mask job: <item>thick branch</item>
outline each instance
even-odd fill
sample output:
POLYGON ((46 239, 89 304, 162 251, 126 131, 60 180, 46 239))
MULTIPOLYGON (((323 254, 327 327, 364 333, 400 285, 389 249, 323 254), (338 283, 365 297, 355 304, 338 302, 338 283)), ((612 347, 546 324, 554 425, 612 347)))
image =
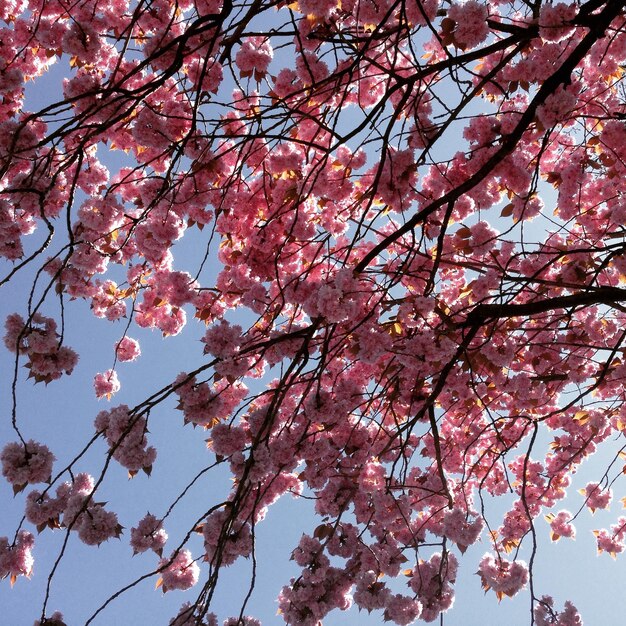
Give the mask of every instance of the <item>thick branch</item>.
POLYGON ((527 316, 560 309, 598 304, 613 305, 620 302, 626 301, 626 289, 611 287, 601 287, 594 290, 525 303, 517 304, 480 304, 468 314, 464 326, 476 327, 493 320, 507 318, 527 316))

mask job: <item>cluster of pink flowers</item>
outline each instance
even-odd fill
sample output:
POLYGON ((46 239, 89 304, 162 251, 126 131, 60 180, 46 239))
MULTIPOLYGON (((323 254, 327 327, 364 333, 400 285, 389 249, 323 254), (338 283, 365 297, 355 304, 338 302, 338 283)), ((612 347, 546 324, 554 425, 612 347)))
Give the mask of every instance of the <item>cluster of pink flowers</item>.
POLYGON ((29 484, 49 481, 55 457, 45 445, 37 443, 31 439, 26 444, 18 442, 8 443, 2 450, 0 454, 0 461, 2 465, 2 475, 16 488, 22 488, 29 484))
POLYGON ((69 528, 77 533, 81 541, 89 545, 97 545, 113 537, 119 537, 123 529, 118 522, 116 514, 105 509, 104 504, 95 502, 91 499, 94 486, 93 478, 87 474, 81 473, 74 477, 72 482, 63 483, 56 488, 56 497, 51 497, 47 491, 43 493, 35 490, 28 494, 26 506, 26 519, 41 531, 47 527, 54 529, 64 527, 69 528))
POLYGON ((422 606, 419 601, 401 594, 395 594, 390 596, 386 604, 384 615, 384 619, 395 623, 401 626, 406 626, 413 623, 422 616, 422 606))
POLYGON ((164 337, 174 336, 180 333, 186 324, 187 318, 184 309, 165 304, 161 306, 148 301, 144 300, 135 309, 135 318, 138 325, 144 328, 157 328, 162 331, 164 337))
POLYGON ((577 104, 577 98, 576 87, 581 87, 578 85, 572 85, 567 87, 562 87, 548 96, 543 104, 537 109, 537 116, 542 125, 546 128, 550 128, 559 123, 567 123, 568 116, 577 104))
POLYGON ((240 426, 233 426, 223 423, 215 425, 211 432, 211 437, 208 443, 210 448, 219 456, 227 457, 236 452, 243 450, 249 442, 245 430, 240 426))
POLYGON ((570 24, 576 16, 577 10, 577 6, 573 3, 558 2, 556 3, 546 3, 541 6, 539 17, 540 36, 544 41, 557 42, 561 41, 571 35, 574 29, 570 24))
POLYGON ((218 622, 217 617, 214 613, 210 612, 200 621, 197 609, 190 603, 186 602, 181 607, 177 615, 169 621, 169 626, 218 626, 218 622))
POLYGON ((455 41, 461 49, 474 48, 485 40, 489 33, 489 28, 487 24, 488 10, 488 5, 476 0, 467 0, 464 2, 456 2, 451 5, 447 13, 447 17, 457 23, 454 31, 455 41))
POLYGON ((471 515, 459 508, 455 508, 449 511, 446 511, 442 526, 442 534, 449 539, 457 544, 460 550, 464 552, 467 547, 474 544, 480 535, 484 525, 483 519, 477 514, 471 515))
POLYGON ((236 617, 232 617, 228 618, 223 622, 223 626, 261 626, 260 620, 250 616, 243 616, 242 618, 236 617))
POLYGON ((61 525, 77 532, 80 539, 87 545, 98 545, 111 538, 121 536, 122 528, 118 522, 117 515, 113 512, 107 511, 102 503, 93 502, 92 495, 94 488, 94 482, 92 477, 86 474, 78 474, 72 484, 67 489, 67 482, 62 488, 61 498, 66 498, 63 509, 61 525))
MULTIPOLYGON (((82 542, 88 545, 98 545, 114 537, 118 538, 122 533, 122 527, 118 522, 117 515, 111 511, 107 511, 101 504, 96 504, 87 508, 83 514, 79 515, 76 528, 78 535, 82 542)), ((64 518, 68 517, 66 508, 64 518)), ((71 498, 68 506, 73 504, 71 498)))
POLYGON ((96 416, 94 424, 96 431, 104 435, 115 459, 132 473, 142 469, 149 472, 157 454, 156 449, 148 444, 146 436, 147 428, 147 420, 145 416, 133 414, 127 405, 120 405, 108 411, 104 409, 96 416))
MULTIPOLYGON (((352 585, 350 577, 341 569, 330 566, 324 561, 325 557, 320 557, 319 562, 311 563, 310 567, 304 570, 301 576, 297 579, 292 579, 290 586, 283 587, 278 599, 279 609, 286 623, 302 624, 302 626, 314 626, 333 609, 347 610, 352 603, 349 591, 352 585)), ((399 613, 403 613, 404 607, 400 607, 399 613)))
POLYGON ((27 496, 25 511, 26 519, 41 531, 46 527, 55 528, 60 528, 60 520, 66 505, 71 487, 68 483, 64 483, 57 488, 56 493, 56 497, 51 497, 47 491, 43 493, 37 490, 30 491, 27 496))
MULTIPOLYGON (((241 2, 234 12, 220 0, 152 0, 147 10, 127 0, 73 2, 9 0, 0 9, 0 148, 0 255, 13 263, 25 257, 26 238, 38 228, 51 234, 65 218, 70 245, 46 241, 28 263, 35 263, 45 247, 56 248, 42 263, 29 308, 37 312, 36 297, 85 300, 97 317, 158 330, 166 337, 180 333, 192 315, 208 326, 201 341, 206 356, 194 377, 182 373, 154 402, 176 393, 185 421, 201 428, 221 470, 229 469, 235 483, 224 508, 214 510, 201 524, 203 551, 197 560, 182 548, 162 559, 167 535, 159 518, 148 513, 129 533, 133 552, 154 551, 160 558, 162 590, 188 589, 198 581, 200 558, 216 569, 252 554, 254 525, 283 494, 310 497, 323 523, 292 552, 300 573, 280 592, 280 610, 287 623, 315 625, 333 610, 360 607, 401 625, 434 620, 453 606, 457 557, 479 541, 485 524, 475 494, 513 495, 478 570, 484 589, 512 597, 528 584, 526 564, 502 558, 520 546, 543 513, 554 538, 576 536, 571 512, 558 509, 580 464, 611 436, 626 432, 625 403, 626 366, 619 356, 626 317, 620 307, 626 255, 606 240, 621 237, 626 216, 626 133, 620 87, 626 55, 626 37, 616 1, 593 9, 567 0, 531 4, 480 0, 301 0, 270 7, 284 22, 262 34, 264 3, 241 2), (65 102, 35 114, 26 110, 25 86, 64 54, 71 67, 62 87, 65 102), (558 191, 550 232, 535 242, 522 227, 547 209, 539 195, 545 183, 558 191), (187 259, 182 239, 212 247, 197 268, 177 269, 187 259), (523 444, 534 429, 541 429, 542 456, 531 460, 523 444), (245 384, 271 368, 280 373, 263 391, 245 384), (563 410, 560 401, 570 384, 581 386, 581 397, 563 410), (390 580, 405 571, 410 592, 398 594, 390 580), (124 168, 97 156, 123 150, 124 168), (223 81, 231 60, 243 81, 223 81), (461 146, 449 140, 453 127, 463 128, 461 146), (582 60, 574 55, 595 36, 597 40, 582 60), (212 281, 206 264, 221 263, 212 281)), ((117 516, 94 498, 95 480, 74 470, 71 481, 26 495, 26 519, 39 529, 67 527, 92 546, 121 534, 117 516)), ((51 317, 7 318, 5 345, 27 359, 32 378, 47 383, 72 370, 78 361, 51 317)), ((112 457, 133 474, 150 471, 157 451, 147 443, 147 413, 123 405, 97 413, 95 427, 112 457)), ((54 457, 42 443, 7 444, 0 455, 3 475, 16 489, 50 479, 54 457)), ((22 534, 14 547, 0 540, 0 575, 29 575, 31 536, 22 534)), ((581 619, 570 603, 559 613, 547 596, 535 604, 538 625, 575 626, 581 619)), ((626 519, 596 533, 598 549, 616 557, 626 546, 626 519)), ((590 511, 608 508, 612 497, 609 478, 587 484, 582 494, 590 511)), ((198 604, 184 606, 170 624, 217 626, 217 617, 198 604)), ((115 369, 95 375, 95 396, 107 399, 121 388, 115 369)), ((140 357, 139 343, 124 333, 113 349, 120 363, 140 357)), ((225 621, 257 625, 249 617, 225 621)))
POLYGON ((486 590, 492 589, 500 598, 504 595, 512 597, 525 587, 529 578, 529 573, 525 562, 521 561, 515 561, 511 562, 499 556, 487 553, 485 554, 480 562, 478 573, 481 579, 483 588, 486 590))
POLYGON ((204 351, 205 354, 211 354, 222 359, 231 357, 237 352, 242 341, 242 328, 238 325, 232 325, 225 320, 221 321, 207 330, 201 341, 205 344, 204 351))
POLYGON ((229 526, 225 525, 229 517, 228 509, 212 512, 203 523, 202 529, 206 559, 213 564, 219 558, 219 563, 225 566, 231 564, 240 557, 248 557, 252 550, 253 544, 251 527, 249 523, 242 523, 236 520, 229 526))
POLYGON ((6 333, 4 337, 4 342, 8 349, 21 355, 26 355, 28 359, 26 365, 36 382, 48 382, 60 378, 63 373, 71 374, 78 361, 78 355, 71 348, 61 345, 60 336, 57 332, 57 326, 54 320, 37 313, 33 315, 28 325, 21 316, 17 314, 9 315, 5 323, 6 333))
POLYGON ((552 533, 552 539, 556 541, 561 537, 571 538, 575 538, 576 534, 576 528, 570 523, 573 516, 568 510, 561 510, 556 515, 552 514, 547 515, 546 518, 549 522, 552 533))
POLYGON ((242 43, 235 57, 235 62, 244 77, 250 76, 254 74, 258 81, 265 75, 272 60, 273 56, 273 49, 268 39, 260 36, 253 36, 245 39, 242 43))
POLYGON ((565 601, 563 610, 559 612, 555 611, 553 598, 549 596, 542 596, 541 600, 537 603, 534 612, 535 623, 539 626, 583 626, 583 621, 576 607, 569 601, 565 601))
POLYGON ((385 583, 379 580, 376 572, 372 570, 368 570, 359 574, 357 578, 353 596, 354 603, 361 609, 367 610, 368 612, 381 609, 385 607, 391 596, 391 592, 385 583))
POLYGON ((473 252, 479 255, 483 255, 490 251, 496 245, 496 241, 499 233, 494 229, 485 221, 481 221, 470 228, 471 236, 469 240, 469 245, 473 248, 473 252))
POLYGON ((303 0, 298 2, 299 9, 302 13, 324 19, 330 17, 333 12, 339 8, 337 0, 303 0))
POLYGON ((377 164, 373 165, 371 169, 363 174, 363 179, 368 182, 374 178, 378 179, 377 192, 381 203, 388 205, 391 210, 402 212, 408 209, 417 197, 414 190, 416 181, 416 167, 413 149, 406 150, 389 150, 385 156, 385 160, 382 168, 377 164))
POLYGON ((590 482, 580 492, 585 498, 585 505, 593 512, 598 509, 607 509, 611 502, 613 493, 611 489, 607 488, 602 488, 601 485, 595 482, 590 482))
POLYGON ((94 388, 96 397, 99 399, 106 397, 108 399, 119 390, 121 386, 115 370, 110 369, 102 373, 98 373, 94 378, 94 388))
POLYGON ((179 397, 178 408, 183 411, 185 423, 191 423, 209 428, 219 422, 235 408, 247 394, 247 387, 239 381, 232 384, 225 378, 220 379, 211 386, 206 382, 198 383, 193 376, 190 380, 187 374, 181 373, 175 381, 178 386, 176 390, 179 397))
POLYGON ((14 583, 18 576, 30 577, 33 568, 34 560, 32 554, 32 549, 34 545, 34 538, 32 534, 26 531, 20 531, 14 544, 10 544, 7 537, 0 537, 0 579, 10 577, 12 583, 14 583))
POLYGON ((198 582, 200 569, 188 550, 181 550, 173 553, 169 558, 162 558, 159 563, 159 568, 163 568, 161 571, 161 587, 164 592, 175 590, 186 590, 192 587, 198 582))
POLYGON ((596 537, 598 553, 606 552, 615 559, 617 554, 623 552, 626 546, 626 517, 619 517, 616 524, 612 525, 610 531, 606 529, 592 531, 596 537))
POLYGON ((138 341, 130 337, 125 336, 115 346, 116 357, 122 362, 134 361, 140 356, 141 352, 138 341))
MULTIPOLYGON (((92 287, 85 289, 83 281, 81 281, 81 272, 76 271, 76 267, 62 272, 61 277, 69 293, 91 298, 91 307, 94 313, 98 317, 105 318, 110 321, 115 321, 125 316, 127 311, 127 306, 123 296, 123 292, 114 281, 109 280, 101 281, 96 281, 92 287)), ((51 265, 50 270, 54 270, 54 265, 51 265)))
POLYGON ((162 521, 156 518, 153 514, 147 513, 138 523, 136 527, 131 528, 131 532, 130 543, 134 553, 142 553, 148 550, 153 550, 158 556, 162 557, 163 548, 167 540, 168 536, 162 526, 162 521))
MULTIPOLYGON (((190 603, 185 603, 180 609, 176 617, 172 618, 169 623, 169 626, 218 626, 218 621, 217 617, 214 613, 209 612, 202 618, 199 617, 197 608, 190 603)), ((261 622, 256 618, 249 616, 241 617, 229 617, 222 622, 222 626, 261 626, 261 622)))
MULTIPOLYGON (((102 237, 104 233, 111 232, 123 224, 123 208, 119 202, 118 203, 112 195, 105 198, 100 198, 94 195, 84 202, 79 209, 78 214, 83 235, 85 230, 92 231, 94 237, 102 237)), ((98 164, 94 163, 92 167, 98 172, 102 166, 98 164)), ((106 182, 106 175, 102 171, 102 182, 106 182)), ((94 177, 94 171, 91 172, 91 181, 94 177)))
MULTIPOLYGON (((4 257, 10 260, 15 260, 23 257, 23 247, 21 239, 22 230, 30 230, 17 223, 12 214, 14 213, 8 202, 0 199, 0 256, 4 257)), ((3 130, 0 125, 0 138, 3 130)))
POLYGON ((447 553, 444 558, 440 553, 436 553, 427 561, 420 561, 414 569, 409 584, 419 599, 422 607, 421 618, 426 621, 433 621, 444 612, 451 608, 454 601, 454 591, 452 586, 456 579, 458 563, 453 554, 447 553))
POLYGON ((39 620, 35 620, 33 626, 67 626, 63 620, 63 614, 59 611, 55 611, 48 617, 44 617, 43 621, 39 620))

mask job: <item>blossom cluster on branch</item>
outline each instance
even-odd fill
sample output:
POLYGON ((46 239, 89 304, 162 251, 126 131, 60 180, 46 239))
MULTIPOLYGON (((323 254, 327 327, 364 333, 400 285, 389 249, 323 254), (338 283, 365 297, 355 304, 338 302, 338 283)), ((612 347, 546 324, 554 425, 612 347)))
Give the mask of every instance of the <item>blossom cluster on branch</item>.
MULTIPOLYGON (((170 625, 217 625, 214 609, 222 568, 255 555, 256 529, 276 501, 287 494, 313 503, 317 522, 306 521, 291 557, 298 571, 279 591, 279 611, 286 623, 316 626, 329 612, 357 607, 400 625, 438 620, 454 604, 455 582, 472 545, 484 543, 476 580, 499 599, 529 591, 536 625, 578 626, 583 620, 570 600, 561 611, 531 583, 539 531, 555 541, 575 538, 577 517, 609 506, 624 474, 626 420, 626 14, 619 0, 558 1, 476 0, 118 0, 4 0, 0 9, 0 288, 32 280, 27 296, 6 319, 4 343, 13 356, 11 439, 1 450, 2 474, 17 493, 38 482, 48 486, 24 493, 25 516, 12 540, 0 537, 0 577, 31 576, 33 536, 25 527, 74 535, 90 546, 129 535, 133 554, 155 552, 149 571, 163 592, 195 589, 170 625), (107 371, 91 373, 96 397, 106 402, 126 384, 119 362, 149 369, 132 329, 152 329, 166 341, 192 324, 206 324, 196 357, 203 360, 131 407, 123 404, 97 413, 90 443, 72 441, 77 455, 54 473, 55 451, 23 434, 32 428, 20 411, 21 364, 36 383, 51 384, 76 369, 79 355, 66 345, 66 312, 76 301, 120 329, 107 371), (225 500, 210 501, 164 558, 165 520, 187 493, 136 523, 128 534, 97 495, 115 459, 133 477, 159 461, 147 438, 154 408, 177 396, 181 427, 195 427, 206 444, 206 468, 188 484, 227 468, 233 480, 225 500), (43 84, 55 63, 66 69, 57 93, 37 110, 27 86, 43 84), (597 452, 604 470, 575 495, 574 474, 597 452), (106 461, 88 474, 79 469, 86 450, 101 445, 106 461), (490 512, 485 496, 506 502, 505 513, 490 512), (200 554, 187 545, 194 532, 203 537, 200 554), (409 581, 400 591, 394 580, 404 575, 409 581), (183 246, 193 240, 193 261, 183 246)), ((597 550, 615 557, 626 547, 626 517, 595 531, 597 550)), ((259 624, 243 607, 223 624, 259 624)), ((38 624, 63 623, 59 612, 47 618, 47 594, 38 624)), ((93 608, 96 616, 126 588, 93 608)))

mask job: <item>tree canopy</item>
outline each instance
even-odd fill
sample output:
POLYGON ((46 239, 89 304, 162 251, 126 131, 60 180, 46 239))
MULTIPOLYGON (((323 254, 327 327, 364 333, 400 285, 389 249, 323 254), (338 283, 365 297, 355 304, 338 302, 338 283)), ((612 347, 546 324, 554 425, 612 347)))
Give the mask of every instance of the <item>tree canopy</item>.
MULTIPOLYGON (((314 626, 332 611, 356 607, 398 625, 436 621, 453 606, 457 569, 471 568, 494 600, 527 592, 530 624, 569 626, 583 624, 573 599, 559 602, 532 584, 539 533, 568 541, 587 512, 608 508, 626 473, 626 104, 626 15, 623 1, 547 2, 540 0, 80 0, 4 0, 0 5, 0 280, 6 316, 4 342, 13 364, 3 375, 5 441, 0 446, 1 471, 16 495, 11 509, 21 511, 11 536, 0 538, 0 576, 12 584, 31 576, 38 545, 64 537, 47 578, 45 596, 26 618, 40 625, 63 625, 62 607, 53 606, 57 567, 71 541, 98 546, 118 537, 145 565, 145 574, 95 603, 86 623, 106 618, 107 606, 147 579, 163 591, 189 590, 178 614, 163 618, 173 626, 257 625, 245 609, 255 587, 257 532, 273 503, 286 495, 313 507, 318 519, 298 518, 302 534, 291 555, 299 573, 285 582, 277 602, 285 623, 314 626), (73 415, 59 418, 68 446, 51 450, 38 422, 20 408, 27 393, 48 393, 83 364, 71 343, 72 321, 89 309, 118 333, 114 346, 93 341, 92 349, 107 352, 111 368, 87 373, 101 402, 88 438, 74 436, 73 415), (203 467, 172 500, 134 520, 100 496, 120 465, 132 480, 147 485, 170 441, 152 442, 163 425, 161 408, 205 446, 203 467), (189 348, 189 367, 163 386, 152 381, 161 364, 142 358, 138 335, 149 328, 166 342, 196 328, 202 338, 189 348), (234 615, 215 615, 224 569, 245 558, 254 563, 245 599, 234 615), (207 497, 183 530, 168 538, 170 512, 186 508, 191 487, 204 480, 223 481, 225 496, 207 497), (592 454, 601 469, 573 494, 572 478, 592 454), (143 371, 127 405, 115 402, 131 367, 143 371), (481 540, 485 556, 471 562, 462 554, 481 540)), ((613 523, 595 531, 597 550, 615 558, 626 546, 626 517, 614 512, 613 523)))

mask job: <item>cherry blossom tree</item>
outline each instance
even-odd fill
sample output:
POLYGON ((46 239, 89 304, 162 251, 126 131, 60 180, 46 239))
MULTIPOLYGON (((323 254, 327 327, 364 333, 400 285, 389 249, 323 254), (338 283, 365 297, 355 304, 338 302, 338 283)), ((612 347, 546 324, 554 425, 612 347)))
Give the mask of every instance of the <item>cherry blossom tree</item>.
MULTIPOLYGON (((145 574, 94 606, 89 624, 130 588, 148 579, 163 592, 190 590, 171 626, 260 624, 245 611, 256 580, 236 615, 215 615, 222 573, 241 559, 255 562, 257 533, 272 504, 286 495, 313 507, 318 521, 304 524, 291 556, 298 572, 278 595, 279 612, 286 623, 313 626, 332 611, 359 608, 399 625, 436 621, 453 606, 457 570, 469 568, 495 600, 525 592, 529 599, 529 622, 542 626, 582 624, 574 599, 556 601, 533 581, 539 533, 564 542, 575 537, 577 520, 611 504, 626 458, 626 94, 626 14, 621 1, 451 0, 4 0, 0 5, 0 245, 3 298, 12 304, 3 339, 14 366, 2 374, 12 435, 1 447, 1 469, 24 516, 12 536, 0 538, 0 575, 13 583, 31 575, 38 545, 63 536, 56 564, 46 573, 48 592, 29 618, 42 626, 65 623, 49 594, 69 542, 98 546, 118 537, 145 560, 145 574), (185 494, 133 521, 100 497, 117 464, 146 485, 164 450, 151 444, 155 411, 176 399, 178 427, 192 430, 206 450, 202 476, 231 476, 226 497, 206 500, 179 540, 167 537, 172 507, 185 508, 185 494), (117 330, 115 345, 93 345, 109 352, 111 368, 89 373, 100 404, 89 441, 72 439, 71 417, 66 423, 73 455, 50 449, 20 407, 32 387, 52 389, 82 365, 69 342, 71 312, 83 303, 117 330), (189 369, 126 405, 115 402, 129 367, 150 371, 159 365, 142 359, 138 333, 148 328, 164 340, 201 328, 189 369), (603 468, 576 492, 572 478, 592 454, 603 468), (481 541, 485 556, 472 561, 465 550, 481 541), (105 451, 103 463, 86 464, 91 450, 105 451), (495 498, 505 513, 489 512, 495 498)), ((626 517, 614 514, 614 524, 596 530, 597 551, 616 557, 626 546, 626 517)))

